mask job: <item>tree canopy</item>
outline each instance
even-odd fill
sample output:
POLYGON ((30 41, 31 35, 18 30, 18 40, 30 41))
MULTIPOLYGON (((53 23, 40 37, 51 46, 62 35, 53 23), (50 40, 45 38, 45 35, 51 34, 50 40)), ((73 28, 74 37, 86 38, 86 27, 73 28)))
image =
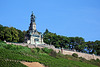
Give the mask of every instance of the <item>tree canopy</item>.
POLYGON ((13 27, 7 27, 0 25, 0 40, 4 41, 5 40, 11 42, 24 42, 24 32, 22 32, 22 31, 17 29, 13 27))
MULTIPOLYGON (((47 28, 46 30, 43 34, 43 37, 44 43, 48 44, 53 45, 57 48, 63 48, 71 50, 75 50, 79 52, 81 52, 93 54, 100 55, 100 41, 96 40, 97 41, 91 41, 85 42, 84 38, 80 37, 70 37, 58 35, 55 33, 50 32, 47 28)), ((24 42, 24 38, 26 34, 29 35, 28 32, 30 31, 22 31, 13 27, 8 27, 1 25, 0 26, 0 40, 4 41, 5 40, 9 42, 20 42, 20 43, 24 42)))
POLYGON ((45 43, 53 45, 57 48, 62 48, 62 47, 66 49, 73 50, 74 49, 79 52, 83 52, 87 53, 100 55, 100 41, 98 41, 98 40, 94 42, 92 41, 85 42, 84 38, 80 37, 70 37, 58 35, 55 33, 51 33, 47 28, 46 30, 43 34, 43 39, 45 43))

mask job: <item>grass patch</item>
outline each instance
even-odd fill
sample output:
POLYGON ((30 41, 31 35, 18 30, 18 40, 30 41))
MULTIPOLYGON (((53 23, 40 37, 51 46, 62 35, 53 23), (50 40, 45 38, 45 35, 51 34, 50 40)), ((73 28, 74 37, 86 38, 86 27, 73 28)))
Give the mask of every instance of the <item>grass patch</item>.
MULTIPOLYGON (((0 60, 1 58, 3 63, 5 62, 6 64, 6 61, 3 61, 7 59, 21 61, 35 62, 39 62, 45 65, 45 66, 52 67, 99 67, 95 65, 97 64, 92 65, 94 64, 91 64, 96 61, 87 61, 86 59, 86 61, 79 58, 76 58, 72 56, 68 55, 62 55, 61 53, 57 53, 51 49, 45 48, 42 49, 38 48, 33 48, 31 49, 27 47, 13 45, 9 45, 9 46, 5 43, 4 42, 0 42, 0 60), (82 60, 82 62, 79 61, 82 60)), ((8 64, 12 62, 13 63, 19 64, 20 66, 18 66, 16 67, 21 67, 21 66, 22 65, 18 62, 19 63, 12 61, 7 61, 8 64)), ((15 67, 16 66, 11 66, 11 67, 15 67)), ((0 64, 3 65, 5 64, 0 64)), ((99 61, 98 59, 97 61, 99 61)))
POLYGON ((8 61, 7 59, 7 61, 3 59, 0 59, 0 67, 28 67, 22 64, 23 63, 12 61, 8 61))

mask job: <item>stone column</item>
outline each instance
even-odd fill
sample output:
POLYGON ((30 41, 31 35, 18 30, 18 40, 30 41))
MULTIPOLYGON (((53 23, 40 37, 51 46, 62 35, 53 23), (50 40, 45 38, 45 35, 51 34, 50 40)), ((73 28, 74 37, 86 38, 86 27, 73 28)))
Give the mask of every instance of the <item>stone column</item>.
POLYGON ((93 54, 93 59, 97 59, 95 57, 95 54, 93 54))
POLYGON ((61 48, 61 52, 63 55, 63 48, 61 48))

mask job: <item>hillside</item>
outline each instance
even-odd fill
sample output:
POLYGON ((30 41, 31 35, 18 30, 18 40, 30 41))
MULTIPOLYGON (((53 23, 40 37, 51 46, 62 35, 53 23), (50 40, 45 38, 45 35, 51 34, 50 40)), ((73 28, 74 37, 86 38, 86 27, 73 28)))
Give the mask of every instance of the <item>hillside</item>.
MULTIPOLYGON (((55 46, 57 48, 62 48, 71 50, 75 50, 75 51, 84 53, 93 54, 100 56, 100 41, 99 40, 93 41, 88 41, 87 43, 83 37, 70 37, 59 35, 58 35, 55 33, 50 32, 47 28, 46 31, 42 34, 43 40, 44 43, 55 46)), ((29 30, 25 31, 22 31, 17 29, 13 27, 9 27, 1 25, 0 26, 0 40, 5 41, 5 39, 8 43, 9 42, 23 43, 24 42, 25 44, 24 36, 29 36, 29 30)), ((37 43, 39 43, 38 41, 37 43)))
POLYGON ((52 67, 96 67, 100 66, 100 60, 96 59, 98 60, 87 60, 81 57, 80 58, 76 58, 70 55, 63 55, 59 52, 60 53, 57 53, 51 49, 45 48, 39 49, 41 48, 30 48, 21 46, 17 46, 12 44, 11 45, 9 44, 3 43, 5 42, 0 42, 0 67, 27 67, 19 62, 21 61, 32 62, 38 62, 45 65, 45 66, 52 67))

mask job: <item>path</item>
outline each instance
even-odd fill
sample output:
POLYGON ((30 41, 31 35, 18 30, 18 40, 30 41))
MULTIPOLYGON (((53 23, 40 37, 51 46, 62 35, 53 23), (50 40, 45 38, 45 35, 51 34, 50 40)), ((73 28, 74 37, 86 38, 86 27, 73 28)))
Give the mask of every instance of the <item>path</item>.
POLYGON ((23 64, 29 67, 46 67, 44 65, 39 63, 40 62, 20 62, 23 64))

